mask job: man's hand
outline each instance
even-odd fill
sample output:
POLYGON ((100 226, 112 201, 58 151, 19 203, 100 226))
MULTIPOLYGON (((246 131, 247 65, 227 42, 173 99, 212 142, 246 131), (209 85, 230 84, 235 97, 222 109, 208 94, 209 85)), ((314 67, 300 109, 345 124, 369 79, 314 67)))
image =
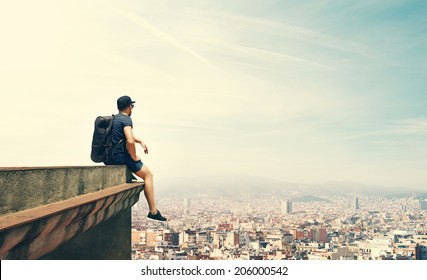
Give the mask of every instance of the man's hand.
POLYGON ((146 144, 142 141, 141 140, 140 144, 143 148, 144 149, 144 153, 147 154, 148 154, 148 148, 146 144))
POLYGON ((138 143, 143 147, 145 155, 146 154, 148 154, 148 148, 146 144, 140 139, 134 136, 135 142, 138 143))

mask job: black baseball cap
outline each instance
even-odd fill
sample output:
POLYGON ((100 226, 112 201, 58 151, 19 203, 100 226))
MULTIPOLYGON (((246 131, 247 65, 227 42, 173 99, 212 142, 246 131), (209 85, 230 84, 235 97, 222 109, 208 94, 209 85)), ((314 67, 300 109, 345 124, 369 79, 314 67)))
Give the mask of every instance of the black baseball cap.
POLYGON ((117 107, 120 111, 121 110, 135 103, 135 101, 131 101, 133 100, 128 96, 121 96, 121 97, 117 99, 117 107))

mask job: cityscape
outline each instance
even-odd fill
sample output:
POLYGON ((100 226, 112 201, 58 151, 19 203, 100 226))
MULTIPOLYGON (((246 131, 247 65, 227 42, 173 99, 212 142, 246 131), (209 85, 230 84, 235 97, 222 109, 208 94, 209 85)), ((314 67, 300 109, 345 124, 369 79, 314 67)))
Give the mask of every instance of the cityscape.
POLYGON ((405 195, 371 195, 350 193, 344 194, 323 193, 319 192, 297 197, 295 192, 273 192, 262 195, 253 194, 228 196, 216 196, 200 193, 177 197, 165 196, 156 203, 168 219, 165 224, 146 219, 147 207, 143 196, 132 209, 132 259, 169 260, 427 260, 427 201, 423 195, 414 193, 405 195))

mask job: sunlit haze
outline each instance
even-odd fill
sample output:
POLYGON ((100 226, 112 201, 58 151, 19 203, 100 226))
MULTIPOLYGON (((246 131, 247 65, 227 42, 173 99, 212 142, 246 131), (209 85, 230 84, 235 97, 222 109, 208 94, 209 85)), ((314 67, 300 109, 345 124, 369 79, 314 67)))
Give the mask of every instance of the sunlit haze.
POLYGON ((350 181, 388 186, 406 186, 427 188, 427 82, 427 29, 427 1, 328 1, 199 1, 0 1, 0 89, 2 109, 0 148, 0 166, 92 165, 90 151, 95 116, 117 113, 116 101, 119 96, 126 94, 136 101, 133 113, 134 133, 148 144, 149 154, 145 156, 141 147, 136 151, 157 177, 187 177, 225 173, 255 175, 291 182, 316 183, 331 181, 350 181))

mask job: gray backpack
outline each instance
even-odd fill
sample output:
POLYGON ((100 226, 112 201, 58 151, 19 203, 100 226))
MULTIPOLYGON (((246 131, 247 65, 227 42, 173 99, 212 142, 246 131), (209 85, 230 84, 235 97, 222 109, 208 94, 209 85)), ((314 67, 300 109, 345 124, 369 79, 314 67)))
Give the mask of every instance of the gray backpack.
POLYGON ((95 121, 94 127, 94 131, 92 140, 91 153, 91 160, 97 163, 102 162, 106 165, 110 159, 110 152, 112 144, 111 139, 112 130, 113 122, 115 115, 110 116, 98 116, 95 121))

